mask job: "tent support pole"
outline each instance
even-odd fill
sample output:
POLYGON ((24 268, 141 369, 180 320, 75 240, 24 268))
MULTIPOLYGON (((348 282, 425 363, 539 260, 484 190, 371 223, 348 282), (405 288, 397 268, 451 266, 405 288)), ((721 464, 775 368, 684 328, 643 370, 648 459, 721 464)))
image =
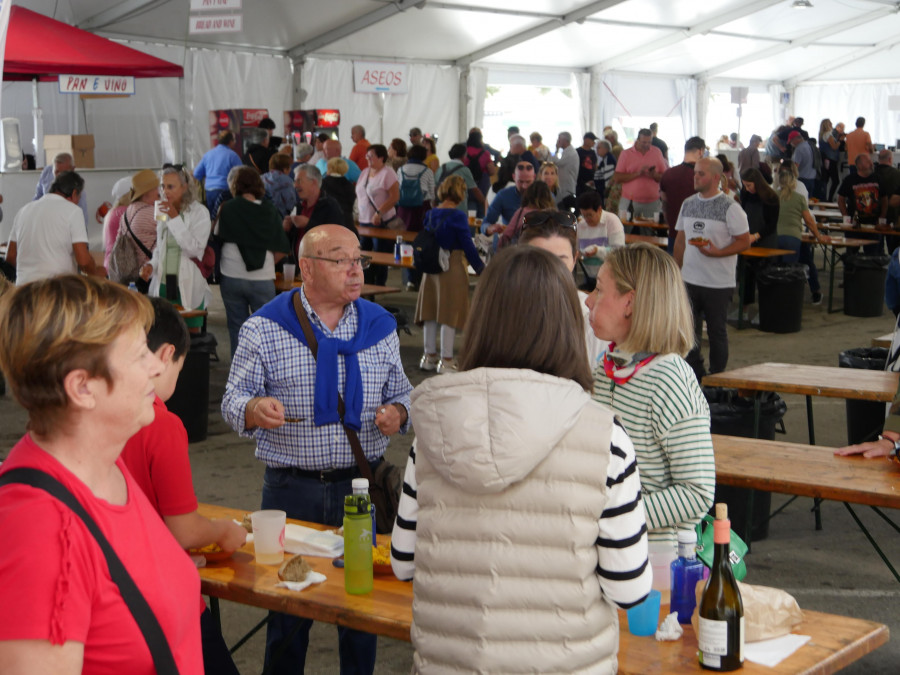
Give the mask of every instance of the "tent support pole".
POLYGON ((468 66, 462 66, 460 70, 458 98, 458 138, 462 139, 467 138, 469 125, 468 122, 468 93, 470 70, 468 66))
POLYGON ((38 77, 34 77, 32 81, 33 111, 33 120, 34 136, 33 141, 35 154, 36 168, 41 169, 45 166, 45 154, 43 151, 43 128, 42 111, 39 104, 38 77))

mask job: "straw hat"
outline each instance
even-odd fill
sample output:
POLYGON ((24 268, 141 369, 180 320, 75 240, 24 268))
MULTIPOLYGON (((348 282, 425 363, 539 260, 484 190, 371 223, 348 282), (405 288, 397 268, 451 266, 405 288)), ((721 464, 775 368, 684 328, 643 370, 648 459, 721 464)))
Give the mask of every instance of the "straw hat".
POLYGON ((156 172, 148 169, 140 171, 131 177, 131 188, 125 197, 128 201, 128 203, 132 203, 140 199, 143 195, 152 190, 158 189, 160 182, 156 172))

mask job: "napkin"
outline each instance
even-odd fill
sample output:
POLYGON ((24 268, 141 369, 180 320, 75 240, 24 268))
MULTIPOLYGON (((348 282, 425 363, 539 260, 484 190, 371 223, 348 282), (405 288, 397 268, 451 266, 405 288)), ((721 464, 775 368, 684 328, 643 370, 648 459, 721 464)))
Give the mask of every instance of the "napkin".
POLYGON ((326 579, 326 575, 313 571, 309 571, 306 578, 303 582, 282 581, 276 584, 276 587, 285 588, 292 591, 301 591, 311 585, 324 582, 326 579))
MULTIPOLYGON (((343 538, 332 531, 322 531, 295 524, 288 523, 285 527, 284 550, 289 553, 318 557, 334 558, 343 555, 343 538)), ((247 535, 246 542, 249 543, 253 542, 253 533, 247 535)))
POLYGON ((791 655, 810 640, 811 636, 788 634, 780 637, 753 642, 746 642, 744 649, 745 659, 755 662, 768 667, 774 667, 783 660, 791 655))
POLYGON ((684 632, 682 627, 678 620, 678 616, 677 611, 669 614, 659 626, 655 634, 656 641, 674 641, 680 639, 684 632))

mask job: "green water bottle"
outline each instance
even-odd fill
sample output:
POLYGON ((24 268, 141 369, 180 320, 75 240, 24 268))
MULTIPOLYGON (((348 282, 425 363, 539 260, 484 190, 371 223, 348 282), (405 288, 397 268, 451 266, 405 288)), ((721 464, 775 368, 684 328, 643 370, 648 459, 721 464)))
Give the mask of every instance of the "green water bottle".
POLYGON ((368 493, 356 491, 345 497, 343 526, 344 534, 344 557, 345 591, 350 594, 362 594, 371 593, 373 586, 373 534, 370 507, 371 503, 368 493))

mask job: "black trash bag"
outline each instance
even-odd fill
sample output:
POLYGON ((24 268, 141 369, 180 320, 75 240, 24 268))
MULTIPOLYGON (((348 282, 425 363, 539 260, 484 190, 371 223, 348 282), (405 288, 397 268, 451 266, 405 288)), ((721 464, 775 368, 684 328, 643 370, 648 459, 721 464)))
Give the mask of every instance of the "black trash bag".
POLYGON ((886 255, 877 255, 861 254, 854 252, 848 252, 842 256, 843 263, 846 271, 851 271, 857 269, 865 269, 870 270, 887 269, 890 261, 890 257, 886 255))
MULTIPOLYGON (((885 419, 886 407, 883 402, 878 402, 847 399, 845 402, 848 445, 875 440, 882 431, 885 419)), ((839 355, 839 367, 869 370, 884 370, 888 356, 889 349, 881 347, 862 347, 843 351, 839 355)))
POLYGON ((180 418, 186 429, 189 442, 203 441, 207 438, 210 400, 209 382, 210 378, 210 361, 218 358, 216 352, 217 340, 210 332, 204 334, 191 334, 191 346, 185 358, 181 373, 179 375, 174 393, 166 403, 168 410, 180 418))
POLYGON ((882 315, 884 307, 884 292, 887 269, 890 259, 887 255, 853 255, 847 254, 844 259, 844 314, 849 316, 862 317, 874 317, 882 315))
POLYGON ((784 264, 773 264, 758 270, 756 276, 758 285, 779 285, 786 282, 797 281, 805 281, 808 273, 807 266, 799 263, 788 263, 784 264))

